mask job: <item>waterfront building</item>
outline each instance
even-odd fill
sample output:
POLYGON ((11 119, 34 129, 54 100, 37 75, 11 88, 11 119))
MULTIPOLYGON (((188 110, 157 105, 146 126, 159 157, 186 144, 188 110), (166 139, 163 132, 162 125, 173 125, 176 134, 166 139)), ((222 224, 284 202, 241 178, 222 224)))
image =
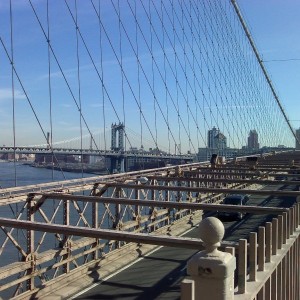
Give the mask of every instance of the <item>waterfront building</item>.
POLYGON ((223 156, 227 155, 226 154, 227 144, 227 139, 225 135, 218 129, 215 127, 214 127, 210 130, 208 130, 208 140, 207 147, 209 150, 208 152, 213 154, 217 154, 223 156))
POLYGON ((250 132, 248 138, 248 149, 254 150, 258 150, 259 148, 258 138, 258 134, 255 129, 254 130, 250 130, 250 132))
POLYGON ((217 148, 216 145, 216 140, 215 138, 219 132, 219 131, 220 130, 215 127, 214 127, 210 130, 208 130, 208 140, 207 147, 211 149, 213 149, 217 148))

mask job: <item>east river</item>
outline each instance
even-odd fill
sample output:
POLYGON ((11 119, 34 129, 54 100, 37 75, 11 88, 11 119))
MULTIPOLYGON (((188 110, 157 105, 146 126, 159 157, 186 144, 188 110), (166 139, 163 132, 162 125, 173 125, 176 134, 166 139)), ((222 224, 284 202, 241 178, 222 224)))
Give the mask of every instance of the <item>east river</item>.
MULTIPOLYGON (((64 172, 38 167, 33 167, 30 165, 17 162, 16 165, 14 162, 0 161, 0 194, 2 189, 13 187, 45 183, 55 181, 74 179, 78 178, 96 176, 95 174, 64 172)), ((8 265, 22 259, 21 255, 17 249, 2 230, 0 230, 0 267, 8 265)), ((19 204, 6 205, 0 206, 0 217, 16 219, 19 214, 21 214, 20 219, 26 220, 26 208, 23 212, 24 203, 17 203, 19 204)), ((57 246, 58 243, 53 234, 47 234, 38 252, 42 252, 57 246)), ((26 230, 14 230, 10 232, 20 245, 22 249, 26 252, 26 230)), ((45 213, 50 218, 53 213, 52 202, 44 204, 42 208, 45 213)), ((0 299, 9 299, 14 288, 13 288, 0 292, 0 299)), ((0 282, 2 285, 23 275, 20 274, 8 277, 0 282)), ((38 243, 42 238, 42 233, 38 232, 35 232, 35 236, 36 248, 38 243)), ((62 213, 59 211, 55 216, 60 222, 62 218, 62 213)), ((44 221, 38 213, 34 216, 37 221, 44 221)), ((78 213, 74 213, 74 223, 78 221, 78 213)), ((47 274, 51 277, 54 271, 49 271, 47 274)), ((89 208, 84 213, 89 214, 90 213, 89 208)), ((69 221, 73 221, 72 215, 69 221)))
POLYGON ((48 169, 43 168, 39 168, 33 167, 29 165, 18 163, 14 164, 14 162, 0 162, 0 188, 7 188, 17 186, 21 186, 35 184, 43 183, 62 180, 67 179, 73 179, 77 178, 95 176, 95 174, 80 173, 64 172, 48 169))

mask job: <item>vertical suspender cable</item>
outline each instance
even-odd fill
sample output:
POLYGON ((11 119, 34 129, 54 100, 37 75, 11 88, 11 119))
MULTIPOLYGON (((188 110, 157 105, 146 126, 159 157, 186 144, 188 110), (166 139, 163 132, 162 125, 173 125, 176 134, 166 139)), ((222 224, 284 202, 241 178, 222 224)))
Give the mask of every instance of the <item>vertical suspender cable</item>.
MULTIPOLYGON (((157 118, 156 99, 155 84, 154 65, 153 45, 153 43, 152 20, 151 5, 149 0, 149 5, 148 7, 149 13, 149 17, 150 41, 150 46, 151 64, 152 80, 153 100, 154 116, 155 136, 155 142, 157 146, 158 144, 158 137, 157 122, 157 118)), ((158 163, 157 167, 159 167, 159 161, 156 162, 158 163)), ((157 151, 156 154, 158 154, 157 151)))
MULTIPOLYGON (((124 73, 123 54, 122 35, 121 19, 120 0, 118 0, 117 5, 118 24, 119 32, 119 44, 120 58, 120 62, 121 82, 122 102, 123 122, 123 129, 125 132, 126 135, 126 120, 125 101, 124 81, 124 73)), ((124 161, 125 159, 124 164, 125 171, 126 173, 127 159, 125 156, 124 161)), ((126 138, 124 141, 124 148, 119 150, 126 151, 126 138)), ((119 147, 120 149, 120 145, 118 145, 119 147)))
POLYGON ((10 1, 10 32, 11 52, 11 78, 12 98, 12 104, 13 124, 13 133, 14 157, 14 185, 17 186, 17 180, 16 161, 16 138, 15 111, 15 92, 14 73, 14 59, 13 30, 13 19, 12 8, 12 4, 11 0, 10 1))
MULTIPOLYGON (((104 141, 104 154, 106 158, 107 147, 106 127, 106 119, 105 108, 106 110, 105 101, 105 94, 104 79, 103 60, 103 44, 102 46, 103 40, 102 33, 102 29, 100 21, 100 18, 98 18, 99 33, 99 37, 100 57, 100 72, 102 80, 101 83, 102 104, 102 113, 103 123, 104 137, 103 135, 104 141)), ((99 1, 98 6, 98 15, 101 16, 101 1, 99 1)), ((106 167, 107 173, 110 173, 109 169, 107 168, 106 167)), ((105 167, 106 165, 106 159, 105 160, 105 167)))
MULTIPOLYGON (((167 133, 168 137, 168 152, 170 155, 171 151, 170 135, 169 120, 169 109, 168 98, 167 83, 167 79, 166 60, 166 54, 164 50, 163 73, 165 85, 165 94, 166 112, 166 117, 168 129, 167 133)), ((162 35, 162 45, 163 49, 165 49, 165 33, 163 29, 164 17, 162 0, 161 3, 160 7, 161 11, 161 15, 162 35)))
POLYGON ((187 52, 186 54, 187 49, 185 39, 186 34, 185 33, 184 19, 183 4, 181 0, 180 0, 181 20, 181 25, 179 19, 179 24, 181 27, 182 38, 183 52, 184 68, 183 73, 185 80, 185 87, 186 107, 187 120, 188 140, 188 151, 191 152, 191 142, 190 117, 190 111, 189 113, 190 108, 188 90, 188 83, 187 64, 187 52))
POLYGON ((231 0, 231 4, 232 3, 235 10, 247 37, 256 57, 259 64, 261 68, 269 86, 274 97, 278 105, 287 124, 295 138, 298 142, 300 142, 288 119, 286 114, 282 106, 279 98, 276 92, 264 66, 263 62, 258 52, 254 42, 245 22, 238 6, 236 2, 236 0, 231 0))
MULTIPOLYGON (((142 114, 142 110, 141 91, 141 84, 140 73, 139 54, 139 50, 138 31, 138 25, 136 21, 135 24, 135 35, 136 51, 137 71, 138 91, 137 99, 138 99, 139 104, 140 108, 139 111, 140 131, 140 145, 142 152, 142 156, 144 155, 144 146, 143 131, 142 114)), ((137 13, 136 0, 134 3, 134 17, 137 18, 137 13)), ((142 158, 142 169, 146 168, 145 167, 144 160, 143 156, 142 158)))
POLYGON ((83 139, 82 120, 82 110, 81 91, 81 87, 80 68, 80 61, 79 46, 78 27, 78 17, 77 0, 75 0, 75 16, 76 44, 76 49, 77 69, 77 75, 78 91, 78 95, 79 115, 80 135, 80 149, 81 157, 80 161, 81 165, 81 175, 83 179, 83 139))
MULTIPOLYGON (((51 73, 51 54, 50 50, 49 43, 47 45, 48 65, 48 81, 49 101, 49 109, 50 129, 50 140, 48 141, 52 148, 53 136, 53 127, 52 108, 52 102, 51 73)), ((47 36, 49 42, 50 40, 50 26, 49 7, 49 0, 47 0, 47 36)), ((51 156, 51 160, 52 168, 51 167, 52 173, 52 180, 54 180, 54 156, 52 152, 51 156)))
POLYGON ((173 36, 173 41, 174 55, 175 71, 176 91, 176 100, 177 110, 178 130, 178 141, 176 146, 175 144, 175 155, 177 150, 178 150, 178 154, 181 155, 181 133, 180 116, 179 109, 180 111, 179 102, 178 78, 177 61, 178 57, 176 51, 176 36, 175 32, 176 32, 175 26, 174 13, 174 1, 172 0, 172 5, 171 3, 172 9, 172 16, 173 36))

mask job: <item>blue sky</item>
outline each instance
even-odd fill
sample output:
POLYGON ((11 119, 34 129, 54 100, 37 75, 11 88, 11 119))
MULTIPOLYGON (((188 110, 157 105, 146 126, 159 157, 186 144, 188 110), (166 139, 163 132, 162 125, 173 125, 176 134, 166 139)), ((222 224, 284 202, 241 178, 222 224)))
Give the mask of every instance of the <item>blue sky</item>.
POLYGON ((267 0, 263 1, 257 0, 237 0, 242 11, 262 58, 283 105, 291 121, 292 126, 296 128, 300 128, 300 34, 299 30, 300 26, 300 1, 294 0, 267 0), (289 59, 298 59, 287 61, 271 61, 274 60, 287 60, 289 59))
MULTIPOLYGON (((233 76, 231 67, 236 64, 232 52, 236 50, 229 40, 222 40, 221 36, 227 33, 223 27, 216 30, 215 18, 228 24, 236 24, 232 15, 232 8, 228 2, 203 1, 198 11, 200 22, 196 24, 187 17, 189 11, 196 15, 196 8, 188 2, 174 1, 174 11, 172 7, 172 0, 161 3, 157 1, 99 1, 77 1, 77 11, 78 25, 89 53, 79 35, 77 49, 76 30, 72 17, 76 18, 75 1, 69 1, 51 0, 49 8, 49 21, 51 50, 49 64, 47 42, 28 1, 13 0, 13 50, 15 66, 27 96, 14 74, 15 117, 16 145, 43 144, 45 140, 34 115, 37 115, 44 132, 51 131, 49 77, 51 84, 53 142, 72 139, 81 135, 80 120, 83 135, 87 136, 89 130, 93 132, 99 148, 110 147, 109 130, 111 123, 125 122, 128 129, 127 147, 144 145, 146 149, 157 145, 165 150, 175 151, 195 151, 207 142, 206 131, 216 125, 227 136, 229 147, 245 146, 248 130, 257 129, 261 138, 261 146, 270 145, 274 140, 278 144, 287 144, 292 140, 280 122, 280 113, 271 105, 269 118, 277 119, 272 127, 263 112, 273 102, 265 86, 259 91, 251 90, 246 94, 242 89, 253 88, 251 80, 257 77, 257 87, 260 87, 261 74, 256 76, 257 68, 247 78, 240 67, 233 76), (200 41, 190 35, 192 29, 197 34, 198 25, 200 41), (78 110, 80 103, 84 119, 80 117, 78 110), (263 95, 267 95, 265 102, 258 103, 263 95), (224 21, 223 11, 228 13, 228 20, 224 21), (211 4, 216 11, 210 16, 211 4), (274 130, 267 136, 268 126, 274 130), (101 25, 97 16, 100 7, 101 25), (161 26, 162 16, 166 32, 161 26), (193 72, 199 75, 195 82, 193 72), (186 14, 179 13, 182 7, 186 14), (134 21, 135 16, 138 21, 138 27, 134 21), (120 13, 122 23, 117 19, 120 13)), ((300 6, 298 1, 275 1, 238 0, 239 4, 280 98, 290 119, 299 120, 299 61, 279 62, 266 62, 271 60, 299 58, 300 46, 298 29, 300 6)), ((0 45, 1 68, 0 73, 0 144, 13 145, 12 90, 11 67, 3 46, 0 45)), ((0 34, 7 50, 11 56, 9 1, 0 1, 0 34)), ((33 0, 33 4, 44 31, 47 35, 47 0, 33 0)), ((242 51, 240 57, 250 57, 247 67, 256 64, 241 30, 236 28, 242 51)), ((300 121, 292 121, 292 126, 299 127, 300 121)), ((85 138, 87 146, 90 138, 85 138)))

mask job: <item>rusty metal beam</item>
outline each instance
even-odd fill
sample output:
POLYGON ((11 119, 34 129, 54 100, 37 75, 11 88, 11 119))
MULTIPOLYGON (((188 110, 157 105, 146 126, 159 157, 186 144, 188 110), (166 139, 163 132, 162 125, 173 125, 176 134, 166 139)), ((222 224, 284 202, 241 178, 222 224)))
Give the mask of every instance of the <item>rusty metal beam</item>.
MULTIPOLYGON (((250 170, 250 166, 245 163, 246 164, 237 165, 231 166, 233 165, 216 165, 218 166, 214 169, 213 169, 210 167, 203 167, 201 166, 196 169, 199 170, 241 170, 245 171, 250 170)), ((287 163, 281 166, 276 165, 270 166, 271 165, 266 166, 262 165, 259 164, 255 166, 255 170, 264 171, 274 171, 278 170, 283 172, 287 172, 293 170, 299 170, 300 172, 300 169, 298 168, 287 167, 288 161, 287 163)), ((195 171, 191 171, 191 172, 195 172, 196 170, 195 171)))
POLYGON ((249 213, 258 214, 282 214, 283 212, 287 212, 290 210, 287 208, 268 207, 252 206, 248 206, 244 205, 242 206, 234 205, 208 204, 185 202, 172 202, 149 200, 132 199, 124 198, 96 197, 98 196, 69 195, 65 195, 56 193, 51 193, 47 194, 42 195, 49 199, 67 200, 80 201, 95 202, 100 203, 108 203, 130 205, 134 205, 154 207, 175 208, 179 209, 202 210, 206 210, 231 211, 245 212, 249 213))
MULTIPOLYGON (((108 183, 107 186, 110 187, 116 187, 132 189, 158 190, 188 192, 209 193, 244 194, 266 195, 269 196, 293 196, 295 197, 300 196, 300 191, 296 191, 268 190, 262 190, 240 189, 216 188, 191 187, 179 186, 181 187, 175 186, 165 186, 159 185, 155 186, 151 185, 139 185, 120 183, 108 183)), ((299 183, 300 186, 300 180, 299 183)))
MULTIPOLYGON (((199 239, 178 237, 164 236, 136 233, 123 232, 105 229, 85 228, 86 227, 70 226, 53 224, 49 224, 37 222, 23 221, 4 218, 0 218, 0 225, 3 226, 38 231, 54 233, 58 233, 66 235, 71 235, 89 237, 110 240, 116 240, 121 241, 138 243, 145 244, 152 244, 156 245, 174 247, 200 250, 202 246, 202 241, 199 239)), ((234 246, 237 244, 235 243, 223 241, 222 244, 224 246, 234 246)))
MULTIPOLYGON (((196 182, 215 182, 226 183, 230 183, 261 184, 281 185, 285 184, 294 185, 300 185, 300 181, 286 181, 278 180, 256 179, 225 179, 219 178, 196 178, 190 177, 192 178, 184 177, 171 177, 153 176, 147 176, 147 178, 151 180, 152 179, 159 181, 167 182, 176 181, 191 182, 189 181, 196 182)), ((274 174, 274 176, 280 176, 280 174, 274 174)), ((288 174, 282 174, 282 176, 286 176, 288 174)))

